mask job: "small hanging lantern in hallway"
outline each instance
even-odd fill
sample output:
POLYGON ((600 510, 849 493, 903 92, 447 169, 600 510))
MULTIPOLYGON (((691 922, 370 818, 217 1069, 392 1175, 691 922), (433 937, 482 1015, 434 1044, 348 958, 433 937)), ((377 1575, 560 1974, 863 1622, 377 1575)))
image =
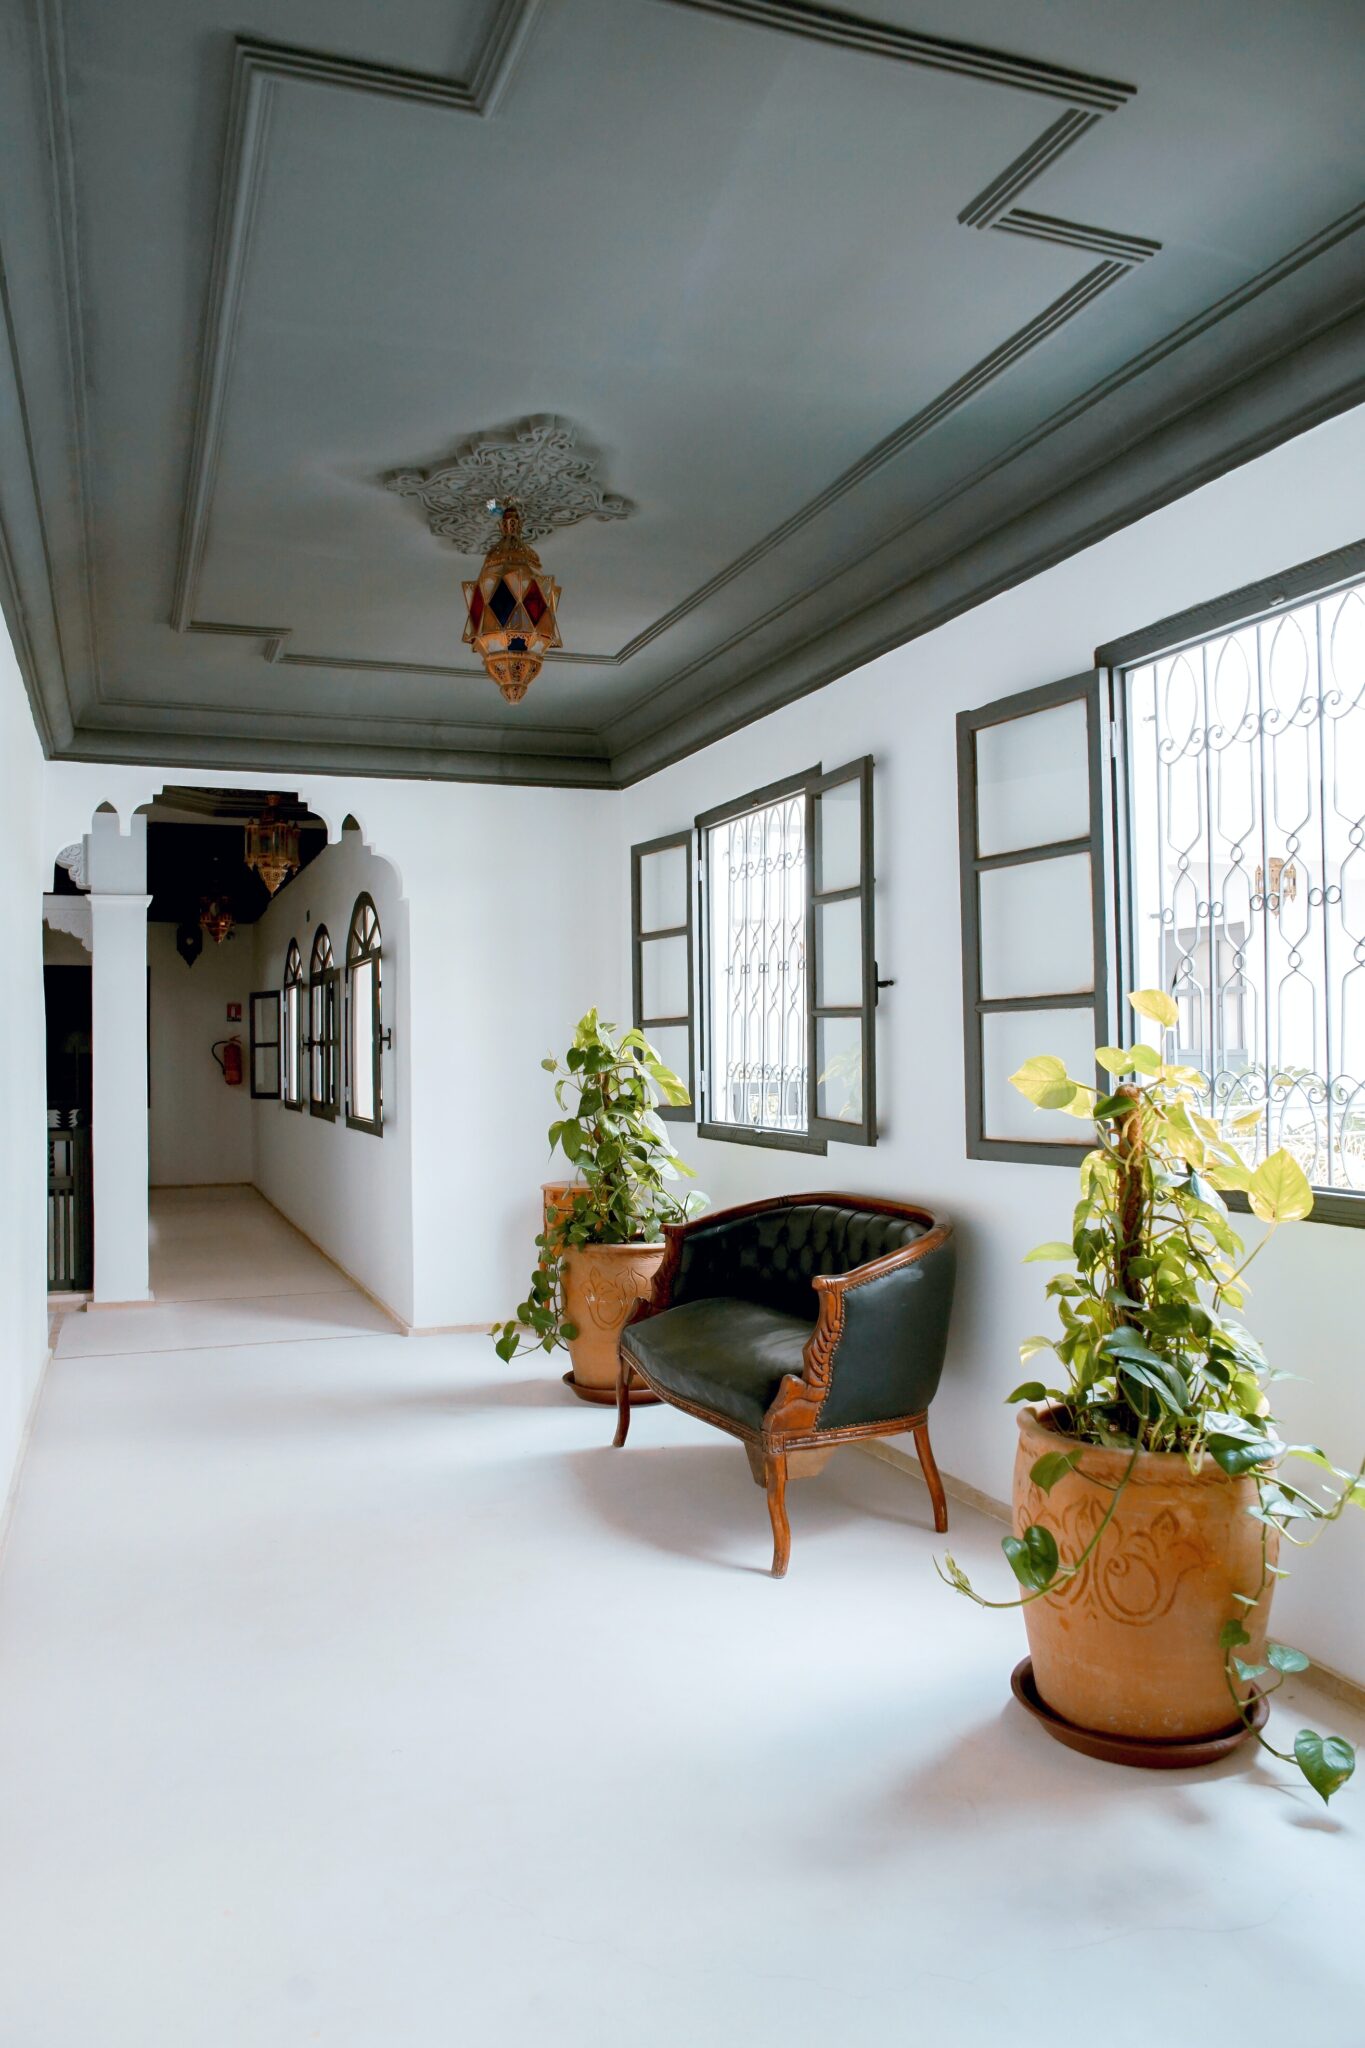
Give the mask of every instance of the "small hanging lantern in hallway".
POLYGON ((297 823, 285 820, 279 812, 279 796, 267 795, 265 812, 245 826, 245 859, 247 866, 256 872, 272 897, 300 866, 300 835, 297 823))
POLYGON ((545 653, 563 645, 557 622, 558 585, 542 572, 539 556, 521 537, 522 516, 514 504, 501 507, 502 536, 488 551, 476 581, 462 584, 469 614, 462 639, 480 654, 488 673, 509 703, 518 703, 540 671, 545 653))
POLYGON ((234 935, 236 920, 230 900, 225 896, 216 896, 202 900, 199 921, 201 928, 218 946, 234 935))

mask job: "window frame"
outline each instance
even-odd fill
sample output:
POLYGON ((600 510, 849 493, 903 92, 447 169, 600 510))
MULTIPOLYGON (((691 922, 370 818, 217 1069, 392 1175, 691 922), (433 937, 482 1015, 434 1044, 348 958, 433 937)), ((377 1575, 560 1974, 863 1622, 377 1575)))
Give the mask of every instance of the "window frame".
POLYGON ((806 797, 806 837, 808 872, 806 960, 808 1043, 808 1130, 820 1140, 874 1146, 877 1140, 876 1055, 876 1015, 880 989, 875 952, 875 837, 873 807, 873 756, 866 755, 831 772, 818 774, 808 786, 806 797), (818 1108, 819 1073, 817 1053, 820 1018, 859 1018, 863 1056, 862 1087, 863 1114, 857 1122, 820 1115, 818 1108), (857 1006, 820 1003, 817 922, 820 905, 855 900, 860 906, 861 964, 861 1000, 857 1006), (851 781, 859 784, 859 882, 828 891, 819 889, 819 801, 825 794, 851 781))
POLYGON ((966 1155, 969 1159, 1076 1166, 1094 1146, 1085 1140, 1033 1140, 987 1137, 984 1128, 983 1020, 990 1014, 1093 1009, 1095 1045, 1109 1042, 1113 1009, 1110 968, 1113 864, 1110 853, 1113 826, 1109 736, 1112 714, 1109 678, 1097 667, 1066 679, 1010 695, 957 714, 958 821, 963 1003, 966 1155), (981 875, 1011 866, 1069 856, 1087 852, 1091 862, 1092 989, 1088 1006, 1082 990, 1059 995, 983 997, 979 889, 981 875), (976 759, 976 736, 983 730, 1077 701, 1084 701, 1087 721, 1088 827, 1086 834, 992 855, 979 855, 976 759))
POLYGON ((382 1008, 382 925, 372 897, 366 890, 355 898, 347 933, 345 971, 345 1127, 383 1138, 382 1054, 383 1050, 382 1008), (355 1061, 355 969, 368 963, 373 963, 370 1004, 371 1099, 375 1110, 372 1118, 359 1117, 353 1113, 355 1061), (358 935, 366 912, 372 921, 373 944, 364 943, 358 935))
MULTIPOLYGON (((1260 624, 1300 605, 1332 596, 1336 591, 1365 579, 1365 542, 1365 538, 1165 617, 1095 649, 1095 664, 1111 690, 1114 740, 1113 832, 1116 874, 1113 929, 1119 983, 1129 984, 1136 952, 1135 822, 1128 802, 1130 723, 1126 672, 1233 630, 1260 624)), ((1315 1187, 1309 1222, 1365 1229, 1365 1192, 1315 1187)), ((1249 1213, 1247 1196, 1232 1189, 1223 1195, 1229 1209, 1249 1213)))
POLYGON ((334 963, 329 932, 325 924, 319 925, 314 935, 310 956, 308 1037, 309 1063, 309 1114, 332 1123, 337 1120, 340 1073, 338 1019, 340 975, 334 963), (314 1085, 320 1069, 324 1088, 319 1095, 314 1085))
POLYGON ((279 989, 251 991, 248 1000, 248 1067, 249 1093, 252 1100, 280 1100, 283 1086, 283 998, 279 989), (272 1052, 275 1056, 275 1084, 273 1088, 258 1085, 258 1056, 272 1052), (258 1028, 258 1004, 267 1006, 267 1022, 273 1009, 274 1037, 262 1035, 258 1028))
POLYGON ((698 876, 695 833, 691 828, 631 846, 631 905, 632 1021, 648 1040, 652 1027, 684 1027, 687 1034, 687 1070, 681 1075, 691 1099, 688 1105, 661 1105, 656 1113, 665 1121, 691 1122, 698 1114, 697 1092, 695 946, 698 876), (647 940, 686 937, 687 1011, 681 1016, 647 1018, 644 1014, 643 985, 644 945, 647 940), (642 927, 642 865, 646 857, 681 849, 685 864, 685 922, 682 926, 662 927, 645 932, 642 927))
POLYGON ((283 1047, 280 1099, 284 1107, 301 1114, 304 1107, 305 1051, 308 1019, 305 1014, 307 984, 304 977, 301 953, 296 938, 291 937, 287 948, 281 995, 281 1038, 283 1047), (291 1096, 287 1085, 292 1065, 297 1091, 291 1096), (291 1023, 289 997, 292 992, 295 998, 291 1023))
MULTIPOLYGON (((808 1130, 803 1132, 763 1131, 711 1120, 708 1115, 712 1088, 710 989, 711 982, 710 909, 711 876, 708 855, 709 831, 749 812, 806 792, 809 784, 823 773, 819 762, 813 767, 780 779, 698 815, 694 822, 697 844, 700 955, 699 1000, 701 1098, 698 1104, 697 1130, 699 1138, 823 1156, 828 1145, 808 1130)), ((809 888, 803 929, 809 939, 809 888)))
POLYGON ((698 971, 693 995, 698 1043, 697 1131, 699 1138, 825 1157, 830 1142, 874 1145, 877 1141, 876 1061, 876 1016, 879 984, 875 947, 874 824, 872 810, 872 756, 868 754, 826 772, 820 762, 704 811, 695 818, 696 878, 695 885, 698 971), (710 832, 748 813, 799 796, 803 797, 806 870, 803 923, 806 1044, 806 1128, 802 1132, 759 1130, 713 1120, 708 1113, 715 1083, 712 1065, 711 970, 711 873, 708 848, 710 832), (857 894, 862 897, 862 1001, 857 1007, 818 1005, 815 945, 816 902, 857 894), (864 1113, 858 1124, 817 1115, 817 1016, 858 1014, 863 1020, 864 1074, 864 1113), (861 872, 857 890, 816 891, 815 807, 822 793, 856 778, 860 785, 861 872))

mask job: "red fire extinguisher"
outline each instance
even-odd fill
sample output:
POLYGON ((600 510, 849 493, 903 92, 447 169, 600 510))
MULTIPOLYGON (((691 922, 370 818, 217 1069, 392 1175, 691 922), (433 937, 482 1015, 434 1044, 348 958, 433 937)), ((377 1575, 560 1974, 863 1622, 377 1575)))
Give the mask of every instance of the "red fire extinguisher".
POLYGON ((216 1041, 211 1049, 214 1057, 228 1086, 240 1086, 243 1079, 242 1045, 239 1038, 234 1036, 225 1040, 216 1041))

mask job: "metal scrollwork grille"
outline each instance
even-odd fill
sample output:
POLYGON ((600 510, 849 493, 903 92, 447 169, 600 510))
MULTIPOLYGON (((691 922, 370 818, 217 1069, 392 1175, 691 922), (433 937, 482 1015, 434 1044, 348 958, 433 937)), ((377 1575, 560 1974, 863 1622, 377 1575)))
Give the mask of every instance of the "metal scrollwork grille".
POLYGON ((807 901, 804 792, 797 792, 710 828, 707 858, 710 930, 710 1082, 708 1093, 710 1120, 758 1131, 801 1133, 807 1129, 807 1052, 805 926, 807 901))
POLYGON ((1365 1191, 1365 586, 1358 583, 1124 671, 1128 717, 1134 951, 1137 985, 1167 987, 1179 1004, 1178 1057, 1204 1076, 1205 1107, 1229 1133, 1233 1119, 1256 1110, 1260 1121, 1236 1139, 1251 1161, 1282 1145, 1295 1154, 1319 1188, 1365 1191))

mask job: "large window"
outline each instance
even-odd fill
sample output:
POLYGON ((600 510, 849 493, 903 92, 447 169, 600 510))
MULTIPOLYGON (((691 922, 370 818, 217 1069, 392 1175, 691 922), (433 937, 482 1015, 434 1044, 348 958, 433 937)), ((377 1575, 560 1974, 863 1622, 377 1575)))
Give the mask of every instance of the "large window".
POLYGON ((304 1014, 304 982, 301 955, 296 941, 292 938, 287 949, 282 996, 283 1053, 282 1058, 282 1098, 286 1107, 301 1112, 303 1106, 305 1021, 304 1014))
POLYGON ((876 1133, 872 833, 871 760, 863 760, 825 776, 818 768, 710 812, 697 820, 702 894, 702 998, 701 1123, 706 1136, 820 1151, 830 1139, 874 1144, 876 1133))
POLYGON ((347 1127, 382 1136, 381 929, 372 897, 363 892, 355 902, 349 927, 346 959, 347 1011, 347 1127))
POLYGON ((1204 1108, 1253 1161, 1284 1145, 1321 1190, 1365 1194, 1365 583, 1356 582, 1118 668, 1126 717, 1132 957, 1136 982, 1169 990, 1178 1004, 1177 1056, 1203 1076, 1204 1108), (1260 1120, 1243 1134, 1227 1126, 1253 1109, 1260 1120))
POLYGON ((1008 1087, 1008 1076, 1029 1054, 1053 1051, 1088 1078, 1090 1047, 1136 1027, 1121 997, 1133 987, 1164 987, 1178 1003, 1173 1056, 1200 1074, 1204 1109, 1253 1162, 1281 1145, 1293 1152, 1319 1191, 1313 1215, 1325 1221, 1365 1223, 1365 543, 1183 613, 1098 651, 1094 673, 961 715, 959 756, 969 1155, 1069 1160, 1086 1135, 1032 1109, 1008 1087))
POLYGON ((335 966, 327 927, 319 926, 312 945, 309 985, 309 1055, 310 1113, 333 1122, 338 1114, 339 1078, 339 1037, 338 1028, 339 974, 335 966))

